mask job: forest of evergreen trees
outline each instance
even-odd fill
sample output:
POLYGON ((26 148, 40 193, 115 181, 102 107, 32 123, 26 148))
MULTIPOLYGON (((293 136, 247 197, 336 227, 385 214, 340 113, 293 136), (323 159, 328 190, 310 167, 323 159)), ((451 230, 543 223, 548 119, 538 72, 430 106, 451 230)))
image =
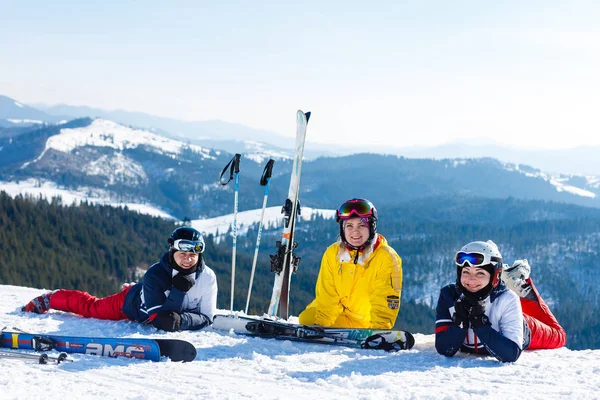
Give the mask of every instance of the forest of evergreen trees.
MULTIPOLYGON (((452 259, 458 248, 469 241, 493 239, 499 245, 506 262, 526 257, 532 265, 532 274, 538 288, 569 335, 569 348, 600 348, 600 340, 594 333, 600 331, 600 289, 593 279, 600 241, 600 210, 538 201, 431 198, 425 201, 400 203, 394 208, 381 208, 378 229, 403 258, 404 287, 398 324, 409 330, 428 334, 433 332, 435 314, 433 310, 440 287, 454 280, 456 272, 452 259)), ((167 246, 166 239, 176 226, 171 222, 122 209, 96 205, 64 206, 59 199, 12 198, 0 191, 0 284, 6 284, 51 289, 61 288, 85 290, 95 295, 104 296, 118 291, 122 283, 139 279, 139 273, 160 259, 167 246)), ((302 257, 298 274, 293 276, 290 311, 295 316, 312 300, 322 252, 338 237, 338 226, 333 220, 316 217, 309 221, 299 221, 296 239, 299 243, 297 254, 302 257)), ((267 308, 272 289, 273 275, 270 271, 269 254, 274 252, 282 230, 274 228, 263 232, 260 255, 253 287, 250 313, 261 315, 267 308)), ((229 309, 231 266, 231 239, 215 238, 209 234, 204 256, 208 265, 216 272, 219 283, 218 308, 229 309)), ((244 309, 257 231, 253 226, 247 236, 238 237, 236 266, 235 310, 244 309)))

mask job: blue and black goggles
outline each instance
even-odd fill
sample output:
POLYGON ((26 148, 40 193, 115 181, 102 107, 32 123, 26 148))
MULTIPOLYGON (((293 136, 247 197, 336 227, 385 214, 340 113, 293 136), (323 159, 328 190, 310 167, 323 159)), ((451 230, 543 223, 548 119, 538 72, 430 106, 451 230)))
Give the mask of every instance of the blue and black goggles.
POLYGON ((502 257, 491 256, 490 254, 479 253, 473 252, 456 252, 455 262, 457 266, 462 267, 467 263, 472 267, 478 267, 494 263, 502 263, 502 257))
POLYGON ((204 248, 204 243, 202 240, 196 241, 184 239, 179 239, 174 241, 172 247, 177 251, 188 252, 192 252, 198 254, 203 252, 204 248))

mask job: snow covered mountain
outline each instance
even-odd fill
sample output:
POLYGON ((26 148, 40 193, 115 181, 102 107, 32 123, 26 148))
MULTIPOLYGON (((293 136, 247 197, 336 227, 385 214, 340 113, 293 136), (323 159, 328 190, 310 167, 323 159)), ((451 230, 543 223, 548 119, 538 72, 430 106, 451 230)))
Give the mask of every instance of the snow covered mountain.
MULTIPOLYGON (((225 196, 232 191, 231 186, 223 187, 217 183, 220 171, 233 155, 220 151, 172 139, 147 131, 125 126, 103 119, 82 119, 59 126, 46 127, 17 135, 0 139, 1 173, 4 187, 10 187, 13 194, 18 183, 24 182, 30 193, 33 179, 38 187, 56 186, 61 189, 79 193, 86 193, 91 201, 149 205, 164 214, 173 215, 178 218, 221 215, 225 213, 225 196), (212 200, 206 205, 205 198, 212 200)), ((259 180, 262 167, 256 160, 271 158, 282 160, 289 158, 286 154, 270 152, 261 148, 254 147, 243 159, 243 171, 259 180)), ((246 195, 245 200, 258 205, 261 197, 261 189, 257 187, 246 195)))
MULTIPOLYGON (((31 193, 64 190, 78 197, 85 193, 89 201, 107 204, 126 204, 131 208, 146 208, 155 215, 171 216, 177 219, 200 219, 230 214, 234 185, 223 186, 217 183, 223 168, 233 155, 212 146, 219 141, 184 142, 146 130, 122 125, 106 119, 81 119, 58 125, 51 125, 25 131, 11 131, 0 138, 0 189, 4 187, 12 193, 31 193)), ((392 205, 400 200, 414 200, 434 196, 465 196, 546 200, 596 207, 600 207, 600 177, 550 174, 526 165, 501 162, 494 159, 412 159, 374 154, 356 154, 343 157, 323 157, 304 162, 300 197, 304 204, 313 208, 332 209, 347 198, 366 197, 378 205, 392 205)), ((240 211, 256 209, 262 205, 263 188, 258 185, 264 164, 268 158, 276 159, 270 194, 271 204, 282 204, 287 196, 291 167, 290 154, 287 150, 274 148, 252 140, 239 141, 236 150, 242 153, 240 211)))
POLYGON ((74 118, 84 118, 88 117, 108 119, 122 124, 138 126, 165 135, 176 137, 180 140, 203 140, 207 139, 215 140, 243 141, 251 138, 256 141, 269 143, 275 146, 292 149, 294 138, 284 137, 274 132, 251 128, 243 125, 216 120, 208 121, 184 121, 171 118, 160 117, 140 112, 133 112, 121 110, 107 110, 83 106, 73 106, 65 104, 54 105, 34 104, 34 107, 54 116, 68 115, 74 118))
POLYGON ((460 399, 475 398, 498 399, 516 398, 537 399, 596 399, 600 380, 600 350, 575 351, 566 349, 524 352, 516 363, 501 364, 491 357, 459 355, 449 358, 436 354, 433 335, 415 334, 416 344, 412 350, 393 353, 245 337, 213 330, 167 333, 135 323, 86 319, 56 311, 43 315, 28 314, 20 311, 21 306, 45 290, 0 285, 0 319, 3 326, 16 327, 29 332, 62 334, 80 336, 173 338, 187 340, 197 348, 198 356, 190 363, 140 361, 133 359, 100 357, 76 354, 68 356, 73 362, 43 365, 23 360, 0 358, 0 388, 3 399, 39 399, 42 392, 57 398, 140 399, 191 398, 214 399, 261 399, 302 398, 337 399, 346 398, 377 399, 460 399))
MULTIPOLYGON (((310 160, 322 156, 344 156, 362 152, 368 152, 380 154, 389 154, 412 158, 442 159, 455 158, 477 158, 490 157, 506 162, 533 166, 541 170, 555 173, 600 175, 600 146, 591 146, 554 150, 533 150, 513 148, 491 143, 485 139, 474 139, 434 146, 424 146, 402 147, 402 143, 391 142, 386 146, 373 146, 363 145, 359 148, 350 146, 312 143, 309 134, 304 155, 310 160)), ((111 111, 82 106, 33 104, 33 107, 57 117, 68 115, 72 118, 93 117, 100 117, 128 125, 140 126, 164 135, 174 135, 179 139, 192 141, 209 139, 221 143, 211 147, 224 149, 230 152, 240 152, 236 143, 251 138, 268 147, 272 146, 284 149, 292 149, 292 140, 272 132, 254 129, 241 125, 218 121, 191 122, 159 117, 143 113, 118 110, 111 111)))
POLYGON ((21 103, 6 96, 0 95, 0 127, 12 127, 27 126, 42 125, 48 123, 57 123, 64 120, 63 117, 46 113, 37 109, 21 103))

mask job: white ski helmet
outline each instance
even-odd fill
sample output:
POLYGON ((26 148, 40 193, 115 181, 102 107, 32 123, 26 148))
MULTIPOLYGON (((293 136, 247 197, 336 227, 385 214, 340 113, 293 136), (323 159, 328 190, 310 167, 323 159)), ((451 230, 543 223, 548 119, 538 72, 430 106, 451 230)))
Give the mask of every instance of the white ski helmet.
POLYGON ((503 263, 502 256, 496 244, 489 239, 487 242, 479 241, 471 242, 465 245, 456 253, 455 260, 457 268, 457 284, 461 291, 466 291, 462 286, 460 280, 462 268, 466 265, 473 267, 479 267, 489 272, 491 277, 489 285, 478 293, 484 297, 488 295, 491 290, 499 286, 501 282, 501 275, 503 263))

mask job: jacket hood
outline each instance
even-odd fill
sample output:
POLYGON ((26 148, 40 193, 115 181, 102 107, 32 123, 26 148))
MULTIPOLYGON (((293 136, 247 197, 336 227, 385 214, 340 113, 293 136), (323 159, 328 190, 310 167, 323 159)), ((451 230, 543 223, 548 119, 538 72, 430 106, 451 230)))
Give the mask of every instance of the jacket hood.
POLYGON ((337 240, 338 248, 337 259, 341 262, 350 262, 356 258, 356 251, 358 254, 357 263, 361 264, 365 264, 372 256, 374 251, 379 247, 383 245, 387 245, 387 240, 380 234, 376 234, 376 235, 373 241, 365 246, 363 250, 360 251, 358 250, 349 249, 339 237, 338 242, 337 240))

